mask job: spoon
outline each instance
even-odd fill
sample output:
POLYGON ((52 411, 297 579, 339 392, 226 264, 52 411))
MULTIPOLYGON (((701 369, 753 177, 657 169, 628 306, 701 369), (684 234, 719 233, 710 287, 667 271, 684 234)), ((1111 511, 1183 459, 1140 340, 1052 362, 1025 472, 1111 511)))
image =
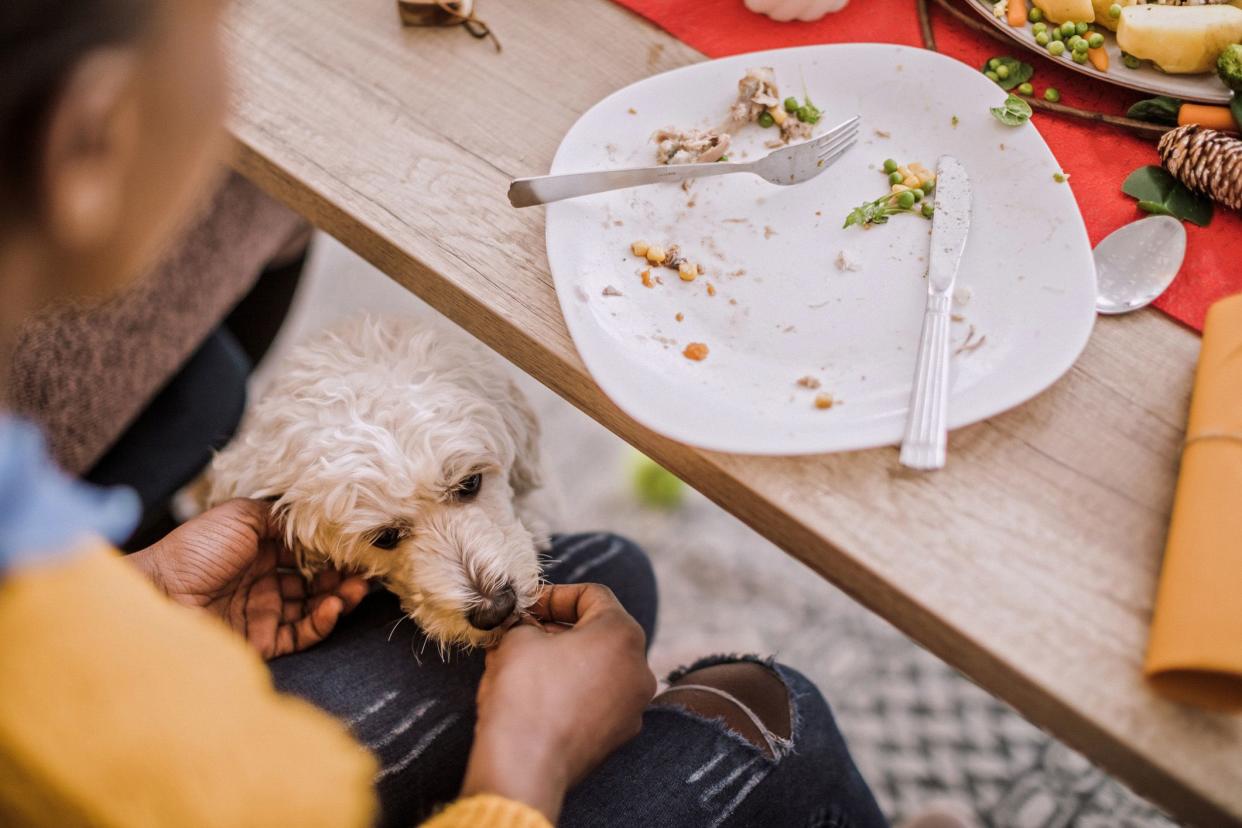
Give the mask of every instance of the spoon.
POLYGON ((1145 307, 1164 292, 1177 274, 1185 255, 1186 231, 1181 221, 1170 216, 1151 216, 1120 227, 1098 243, 1093 252, 1098 284, 1097 311, 1102 314, 1123 314, 1145 307))

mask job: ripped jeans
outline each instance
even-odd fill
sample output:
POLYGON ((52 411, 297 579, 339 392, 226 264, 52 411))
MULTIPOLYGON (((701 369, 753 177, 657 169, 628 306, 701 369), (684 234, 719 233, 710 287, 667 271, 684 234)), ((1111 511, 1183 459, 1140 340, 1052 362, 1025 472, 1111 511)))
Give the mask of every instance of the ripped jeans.
MULTIPOLYGON (((823 697, 807 678, 783 665, 759 661, 780 679, 788 696, 787 735, 774 732, 740 704, 736 706, 756 724, 749 740, 721 721, 693 713, 678 704, 678 692, 664 694, 645 712, 642 733, 617 751, 567 795, 560 826, 671 828, 755 826, 765 828, 866 828, 887 824, 854 764, 823 697)), ((456 654, 444 662, 412 624, 396 624, 403 614, 389 593, 371 594, 319 647, 269 663, 277 687, 306 699, 342 719, 383 763, 375 781, 381 802, 383 826, 413 826, 458 794, 473 737, 475 691, 483 666, 482 653, 456 654)), ((653 639, 657 603, 654 576, 643 550, 622 537, 603 533, 555 537, 545 576, 554 583, 592 581, 608 585, 653 639)), ((715 655, 669 677, 672 682, 712 665, 758 659, 715 655)))

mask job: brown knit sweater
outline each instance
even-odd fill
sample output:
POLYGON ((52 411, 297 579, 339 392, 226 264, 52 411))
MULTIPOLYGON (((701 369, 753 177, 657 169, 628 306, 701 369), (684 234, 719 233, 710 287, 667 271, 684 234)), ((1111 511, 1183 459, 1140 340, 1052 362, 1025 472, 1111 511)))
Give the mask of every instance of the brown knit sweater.
POLYGON ((250 288, 266 263, 304 224, 300 218, 234 173, 221 185, 204 215, 155 272, 106 302, 57 306, 27 320, 17 340, 7 394, 14 411, 42 425, 56 459, 69 471, 80 474, 92 466, 250 288))

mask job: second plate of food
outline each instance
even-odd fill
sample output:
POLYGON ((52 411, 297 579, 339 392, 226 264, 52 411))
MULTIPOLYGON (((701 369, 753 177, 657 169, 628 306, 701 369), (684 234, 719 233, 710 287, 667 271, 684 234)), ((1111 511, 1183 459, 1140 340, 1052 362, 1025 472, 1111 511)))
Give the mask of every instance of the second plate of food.
MULTIPOLYGON (((993 416, 1038 394, 1069 368, 1085 344, 1094 320, 1095 279, 1090 247, 1079 211, 1055 159, 1033 125, 1005 126, 989 113, 1006 94, 974 68, 932 52, 893 45, 849 44, 776 50, 704 62, 643 80, 609 96, 583 115, 566 136, 552 164, 554 174, 652 164, 672 147, 652 140, 659 131, 706 133, 728 121, 748 69, 770 69, 781 97, 821 112, 814 135, 857 113, 863 124, 860 142, 829 170, 805 184, 781 187, 744 174, 616 191, 552 204, 547 213, 547 250, 558 297, 572 337, 594 379, 621 408, 650 429, 701 448, 742 453, 799 454, 864 448, 898 442, 904 425, 925 298, 930 221, 917 208, 868 227, 843 225, 851 210, 885 195, 891 187, 883 162, 934 169, 938 156, 951 153, 964 163, 974 188, 972 226, 961 266, 953 327, 952 428, 993 416), (691 265, 686 274, 634 254, 634 244, 672 248, 691 265)), ((763 117, 731 132, 726 157, 754 159, 799 132, 763 117)))

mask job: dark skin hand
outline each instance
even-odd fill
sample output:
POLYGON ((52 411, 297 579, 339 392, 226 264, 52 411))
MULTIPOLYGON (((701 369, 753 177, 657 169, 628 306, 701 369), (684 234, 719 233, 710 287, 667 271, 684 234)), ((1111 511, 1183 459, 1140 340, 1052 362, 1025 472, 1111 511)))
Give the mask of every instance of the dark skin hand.
POLYGON ((485 669, 477 694, 478 722, 461 796, 494 793, 535 807, 555 825, 566 792, 615 750, 640 732, 643 711, 655 692, 656 681, 646 661, 644 632, 606 587, 594 584, 547 586, 530 612, 534 621, 513 627, 487 655, 485 669))
POLYGON ((321 572, 308 582, 296 569, 293 554, 280 538, 266 502, 238 499, 222 504, 185 523, 153 546, 128 556, 172 601, 208 611, 246 639, 266 660, 309 648, 326 638, 341 617, 353 609, 367 595, 368 585, 363 578, 331 570, 321 572))

